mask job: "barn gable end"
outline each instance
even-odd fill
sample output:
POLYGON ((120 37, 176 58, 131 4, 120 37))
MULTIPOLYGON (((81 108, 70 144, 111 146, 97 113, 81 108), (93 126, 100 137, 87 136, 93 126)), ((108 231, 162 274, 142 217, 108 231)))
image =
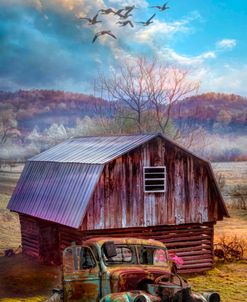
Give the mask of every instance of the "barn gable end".
POLYGON ((227 213, 222 205, 221 197, 220 193, 216 191, 216 187, 212 185, 214 181, 210 172, 207 162, 195 157, 160 137, 156 137, 142 145, 106 164, 95 189, 93 196, 89 202, 87 210, 81 226, 81 230, 90 230, 133 227, 142 227, 162 225, 173 225, 210 222, 215 223, 223 218, 227 213), (161 166, 166 166, 166 192, 162 193, 144 193, 143 167, 161 166))

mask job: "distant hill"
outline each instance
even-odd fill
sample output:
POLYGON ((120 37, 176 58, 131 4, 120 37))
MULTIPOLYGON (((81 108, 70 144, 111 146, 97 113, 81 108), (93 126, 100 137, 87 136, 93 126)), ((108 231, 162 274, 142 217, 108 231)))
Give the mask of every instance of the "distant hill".
MULTIPOLYGON (((94 127, 93 121, 100 115, 104 117, 111 117, 112 113, 110 104, 106 101, 89 95, 59 91, 47 90, 35 90, 27 91, 22 90, 14 92, 0 92, 0 159, 18 159, 23 160, 69 137, 81 135, 91 134, 94 127)), ((205 155, 210 159, 215 157, 218 159, 224 158, 226 153, 228 160, 237 158, 240 159, 247 158, 246 136, 247 130, 247 98, 236 95, 213 93, 207 93, 199 95, 193 96, 180 101, 172 109, 172 117, 173 121, 178 128, 185 124, 191 125, 195 128, 203 129, 210 141, 218 141, 218 146, 213 146, 219 151, 217 156, 215 151, 210 150, 210 143, 208 143, 208 149, 203 150, 205 155), (227 145, 227 149, 225 146, 228 141, 232 143, 227 145)))
POLYGON ((87 116, 92 117, 97 114, 97 106, 104 104, 106 110, 105 114, 107 115, 107 102, 92 96, 82 94, 59 91, 47 90, 35 90, 27 91, 22 90, 15 92, 4 92, 0 91, 0 111, 11 111, 15 113, 15 117, 18 123, 18 127, 20 131, 27 134, 28 132, 32 131, 35 126, 39 128, 40 132, 50 127, 54 123, 63 124, 64 126, 73 127, 75 124, 77 118, 81 118, 87 116))
POLYGON ((183 122, 191 123, 194 125, 201 126, 209 131, 213 133, 231 133, 242 134, 247 133, 247 98, 232 94, 212 93, 207 93, 190 97, 183 100, 173 108, 173 118, 178 121, 183 122))
MULTIPOLYGON (((41 131, 49 127, 53 122, 61 123, 65 126, 74 126, 76 118, 82 118, 86 116, 93 117, 98 115, 98 107, 105 107, 104 112, 105 115, 110 114, 108 103, 104 100, 83 94, 49 90, 37 90, 25 91, 21 90, 13 93, 9 92, 0 92, 0 107, 1 111, 7 110, 11 110, 16 113, 16 117, 19 127, 23 132, 28 133, 37 125, 41 131)), ((193 96, 185 99, 180 102, 173 108, 172 115, 175 120, 191 123, 205 127, 210 131, 216 130, 225 132, 238 131, 242 132, 247 130, 247 98, 232 94, 209 93, 193 96)))

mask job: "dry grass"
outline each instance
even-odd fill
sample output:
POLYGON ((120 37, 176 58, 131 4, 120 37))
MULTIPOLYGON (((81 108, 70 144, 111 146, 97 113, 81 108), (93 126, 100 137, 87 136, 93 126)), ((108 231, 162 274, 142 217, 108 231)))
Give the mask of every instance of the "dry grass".
POLYGON ((247 301, 247 261, 241 261, 237 263, 230 263, 226 264, 221 262, 218 262, 215 268, 203 274, 198 274, 187 278, 191 285, 194 291, 202 292, 203 291, 210 291, 212 290, 217 292, 220 294, 222 302, 242 302, 247 301))
POLYGON ((9 199, 9 195, 4 194, 0 194, 0 248, 0 255, 2 255, 4 251, 4 250, 12 248, 13 250, 17 249, 21 242, 20 226, 19 222, 19 218, 17 214, 16 213, 12 213, 8 210, 6 209, 9 199))
POLYGON ((212 166, 215 174, 218 179, 223 178, 225 182, 225 184, 223 188, 222 189, 222 193, 225 200, 228 205, 232 206, 236 201, 231 195, 231 191, 237 186, 247 186, 247 161, 243 162, 233 162, 217 163, 213 163, 212 166))
POLYGON ((243 185, 246 184, 247 186, 247 161, 243 162, 227 162, 219 163, 221 162, 213 163, 212 164, 212 165, 214 172, 220 174, 224 175, 226 183, 226 186, 233 186, 241 184, 243 185))
MULTIPOLYGON (((218 292, 221 296, 223 302, 240 302, 247 301, 247 260, 242 260, 242 261, 231 263, 223 263, 223 261, 217 261, 214 269, 205 273, 188 276, 188 280, 192 286, 193 290, 198 292, 202 291, 213 290, 218 292)), ((247 211, 230 209, 229 210, 231 217, 217 223, 215 227, 215 242, 218 242, 224 236, 227 238, 232 238, 235 236, 240 239, 246 240, 247 230, 247 211)))
POLYGON ((235 235, 240 238, 242 237, 246 239, 247 235, 247 211, 245 210, 233 209, 229 209, 229 213, 231 217, 232 218, 226 218, 222 221, 217 222, 216 226, 215 227, 215 240, 217 241, 222 237, 234 237, 235 235))

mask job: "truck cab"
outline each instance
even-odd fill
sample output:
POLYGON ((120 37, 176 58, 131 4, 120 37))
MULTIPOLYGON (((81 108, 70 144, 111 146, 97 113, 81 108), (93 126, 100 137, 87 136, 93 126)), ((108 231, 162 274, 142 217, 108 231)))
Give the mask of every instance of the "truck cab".
POLYGON ((94 238, 86 241, 81 245, 73 244, 64 250, 63 255, 63 301, 66 302, 115 302, 119 301, 138 302, 158 301, 163 302, 219 302, 221 297, 216 293, 193 294, 190 287, 186 281, 177 274, 172 271, 172 265, 165 245, 159 241, 134 238, 94 238))

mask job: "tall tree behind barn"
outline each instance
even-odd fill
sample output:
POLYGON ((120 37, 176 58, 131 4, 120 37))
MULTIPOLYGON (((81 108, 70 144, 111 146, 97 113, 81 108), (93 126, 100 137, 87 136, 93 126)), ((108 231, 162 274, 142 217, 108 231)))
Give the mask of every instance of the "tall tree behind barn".
POLYGON ((217 221, 229 216, 209 163, 184 149, 160 134, 149 135, 72 138, 34 157, 27 162, 8 206, 10 210, 19 213, 22 233, 22 244, 25 252, 38 257, 46 261, 59 263, 62 250, 74 240, 79 244, 87 238, 94 236, 128 236, 157 239, 167 244, 168 249, 175 252, 184 259, 183 272, 201 271, 211 269, 213 262, 213 243, 214 225, 217 221))

